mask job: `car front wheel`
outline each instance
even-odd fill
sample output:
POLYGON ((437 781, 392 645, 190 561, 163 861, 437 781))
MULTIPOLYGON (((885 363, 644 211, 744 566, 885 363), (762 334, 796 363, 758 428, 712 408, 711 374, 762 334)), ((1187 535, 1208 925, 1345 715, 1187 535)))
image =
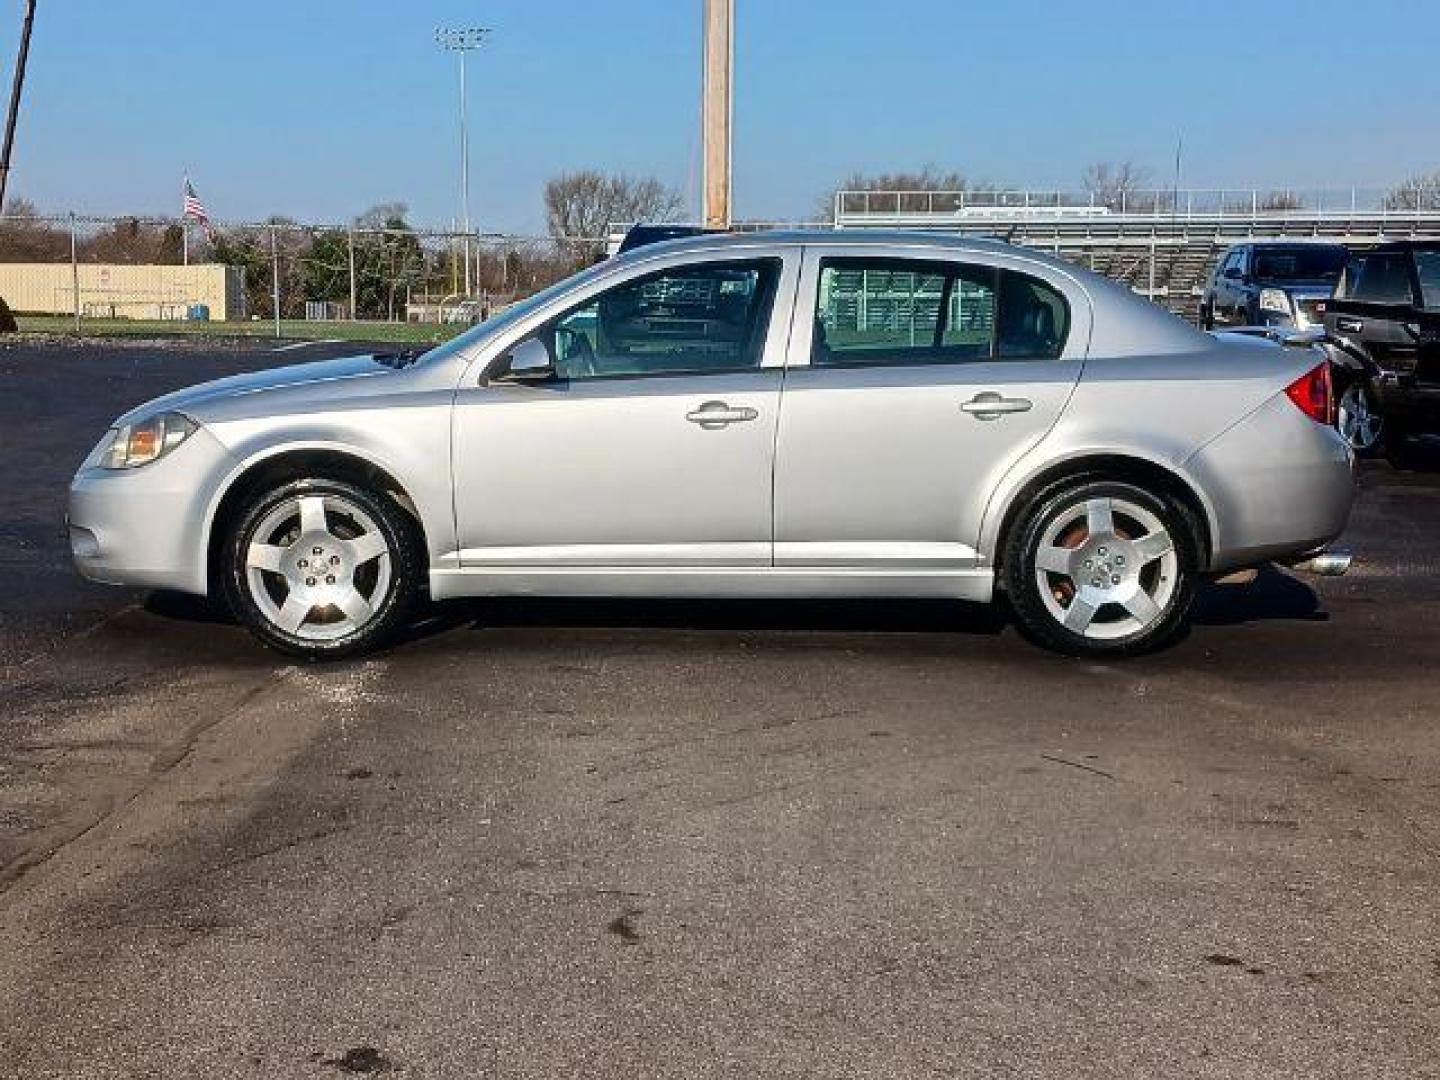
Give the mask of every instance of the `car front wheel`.
POLYGON ((1041 646, 1070 655, 1121 654, 1148 651, 1168 643, 1181 631, 1192 599, 1198 555, 1192 516, 1174 501, 1127 483, 1098 480, 1060 485, 1040 493, 1021 513, 1003 553, 1003 575, 1010 605, 1023 632, 1041 646))
POLYGON ((241 510, 225 550, 225 579, 232 610, 256 637, 278 651, 308 659, 339 658, 368 651, 389 642, 406 624, 420 590, 423 572, 423 545, 407 515, 389 499, 340 480, 308 479, 289 482, 259 494, 241 510))

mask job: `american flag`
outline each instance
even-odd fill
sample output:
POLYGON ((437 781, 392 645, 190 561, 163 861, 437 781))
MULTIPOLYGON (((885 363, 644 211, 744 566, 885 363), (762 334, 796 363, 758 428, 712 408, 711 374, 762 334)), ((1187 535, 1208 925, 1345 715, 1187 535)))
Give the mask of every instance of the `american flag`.
POLYGON ((184 183, 184 192, 182 217, 193 219, 199 224, 207 238, 213 240, 214 233, 210 220, 203 204, 194 189, 187 177, 184 183))

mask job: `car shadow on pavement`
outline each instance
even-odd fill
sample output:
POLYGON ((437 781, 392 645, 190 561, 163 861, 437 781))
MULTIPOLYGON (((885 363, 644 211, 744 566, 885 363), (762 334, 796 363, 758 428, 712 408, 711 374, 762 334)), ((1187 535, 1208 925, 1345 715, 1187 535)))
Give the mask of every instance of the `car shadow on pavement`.
POLYGON ((146 613, 178 621, 207 624, 235 624, 236 620, 223 602, 204 597, 166 590, 157 590, 146 595, 142 606, 146 613))
MULTIPOLYGON (((398 643, 414 642, 457 631, 504 628, 649 629, 726 632, 957 634, 995 637, 1012 622, 1003 602, 992 605, 940 600, 763 600, 563 598, 526 597, 452 600, 425 605, 398 643)), ((1192 610, 1192 623, 1218 627, 1270 620, 1327 621, 1316 593, 1307 584, 1273 567, 1265 567, 1249 585, 1214 585, 1201 588, 1192 610)), ((224 604, 180 593, 157 591, 147 595, 143 609, 149 614, 182 623, 234 626, 235 620, 224 604)))
POLYGON ((1195 625, 1216 626, 1238 625, 1258 621, 1328 621, 1330 615, 1321 609, 1319 595, 1306 583, 1270 564, 1259 570, 1256 580, 1246 585, 1209 585, 1200 590, 1192 607, 1191 620, 1195 625))
POLYGON ((1401 472, 1431 473, 1440 471, 1440 437, 1412 437, 1399 446, 1392 448, 1386 455, 1392 467, 1401 472))
POLYGON ((997 636, 1009 622, 1002 607, 947 601, 915 600, 741 600, 684 599, 499 598, 449 601, 432 606, 429 617, 417 623, 406 637, 415 640, 459 628, 544 627, 627 629, 669 629, 730 632, 759 631, 894 633, 956 633, 997 636))

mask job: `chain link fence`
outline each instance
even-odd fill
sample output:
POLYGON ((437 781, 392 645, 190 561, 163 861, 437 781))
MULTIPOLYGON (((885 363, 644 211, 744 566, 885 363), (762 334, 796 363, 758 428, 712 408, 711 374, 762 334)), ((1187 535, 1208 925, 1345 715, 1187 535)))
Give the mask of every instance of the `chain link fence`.
POLYGON ((442 338, 569 274, 604 254, 605 240, 471 233, 410 227, 400 220, 333 226, 282 221, 216 224, 207 232, 192 222, 161 218, 12 214, 0 217, 0 296, 24 329, 83 330, 205 330, 309 336, 327 329, 337 333, 372 333, 391 326, 385 337, 442 338))

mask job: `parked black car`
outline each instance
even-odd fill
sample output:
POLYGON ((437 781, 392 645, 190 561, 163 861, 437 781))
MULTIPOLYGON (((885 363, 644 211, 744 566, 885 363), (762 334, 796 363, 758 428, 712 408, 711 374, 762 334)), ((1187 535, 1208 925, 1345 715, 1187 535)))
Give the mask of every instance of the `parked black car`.
POLYGON ((632 225, 619 245, 614 254, 623 254, 638 247, 674 239, 686 238, 711 232, 723 232, 700 225, 676 224, 641 224, 632 225))
POLYGON ((1398 451, 1409 434, 1440 432, 1440 240, 1391 242, 1351 256, 1324 316, 1337 383, 1339 430, 1357 451, 1369 451, 1383 444, 1398 451))
POLYGON ((1324 301, 1331 295, 1349 256, 1349 250, 1341 244, 1291 241, 1256 241, 1232 246, 1221 256, 1208 282, 1200 305, 1200 325, 1207 330, 1218 326, 1272 326, 1305 329, 1322 325, 1324 301))

